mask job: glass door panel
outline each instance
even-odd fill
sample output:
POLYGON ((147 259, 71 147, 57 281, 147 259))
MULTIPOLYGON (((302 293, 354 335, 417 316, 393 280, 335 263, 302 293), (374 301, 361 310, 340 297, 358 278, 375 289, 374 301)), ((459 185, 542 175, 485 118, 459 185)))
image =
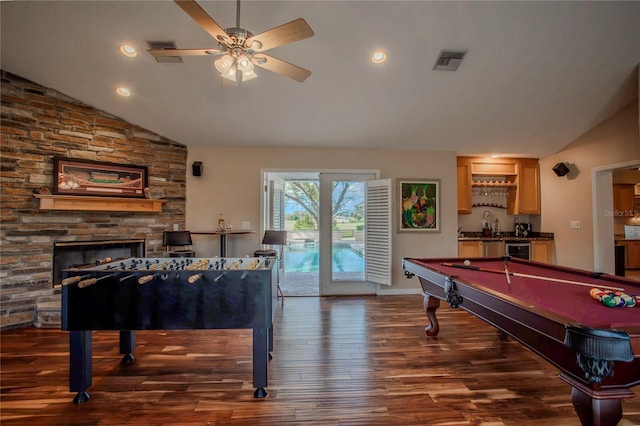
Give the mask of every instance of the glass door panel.
POLYGON ((364 225, 365 181, 355 181, 335 180, 331 182, 332 188, 331 210, 332 214, 331 275, 331 281, 339 281, 350 280, 363 281, 365 277, 364 250, 364 225))
POLYGON ((375 294, 375 285, 365 280, 365 264, 364 260, 365 248, 364 238, 366 225, 364 211, 366 192, 366 186, 365 182, 376 178, 375 173, 357 173, 321 173, 320 182, 320 295, 375 294))

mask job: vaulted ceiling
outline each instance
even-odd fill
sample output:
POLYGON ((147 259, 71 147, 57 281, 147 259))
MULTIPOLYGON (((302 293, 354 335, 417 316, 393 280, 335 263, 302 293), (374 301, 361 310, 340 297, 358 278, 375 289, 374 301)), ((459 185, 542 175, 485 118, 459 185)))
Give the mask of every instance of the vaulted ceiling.
MULTIPOLYGON (((385 148, 457 151, 460 155, 499 152, 511 155, 538 156, 553 154, 638 97, 637 66, 640 61, 640 2, 603 2, 307 1, 242 1, 240 26, 256 34, 300 17, 305 18, 315 33, 314 37, 270 50, 271 55, 313 72, 303 84, 263 69, 257 69, 258 78, 235 87, 222 87, 211 56, 185 57, 182 63, 158 63, 147 51, 147 41, 173 41, 178 48, 205 48, 217 46, 210 35, 172 1, 2 1, 1 6, 1 67, 5 70, 61 92, 188 146, 267 146, 385 148), (467 51, 458 71, 437 71, 432 69, 441 50, 467 51), (124 57, 118 50, 122 43, 133 44, 141 53, 134 59, 124 57), (389 60, 378 66, 369 57, 375 49, 385 49, 389 60), (128 86, 133 94, 127 98, 116 95, 116 87, 128 86)), ((199 1, 202 8, 224 28, 236 26, 236 1, 199 1)))

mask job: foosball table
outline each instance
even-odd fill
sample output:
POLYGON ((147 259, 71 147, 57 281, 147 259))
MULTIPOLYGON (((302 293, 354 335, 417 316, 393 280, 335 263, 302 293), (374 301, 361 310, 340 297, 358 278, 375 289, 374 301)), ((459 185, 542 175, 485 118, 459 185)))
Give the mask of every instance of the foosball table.
POLYGON ((97 330, 116 330, 120 332, 120 352, 123 356, 122 364, 131 364, 134 360, 135 330, 243 329, 253 328, 253 382, 256 398, 266 397, 268 359, 273 348, 273 319, 277 304, 277 266, 275 258, 256 258, 131 258, 72 268, 62 271, 62 329, 70 332, 70 391, 77 393, 73 402, 82 403, 89 399, 88 389, 92 384, 92 331, 97 330))

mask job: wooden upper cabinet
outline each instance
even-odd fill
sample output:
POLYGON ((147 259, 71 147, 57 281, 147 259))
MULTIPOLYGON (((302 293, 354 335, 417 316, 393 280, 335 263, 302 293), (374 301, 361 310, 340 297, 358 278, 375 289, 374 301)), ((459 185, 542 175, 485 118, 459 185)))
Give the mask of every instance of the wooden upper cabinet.
POLYGON ((504 182, 507 189, 507 199, 506 203, 507 213, 513 215, 523 214, 530 215, 540 214, 540 176, 538 159, 497 158, 465 157, 457 157, 457 186, 458 214, 470 214, 472 210, 472 187, 474 178, 493 180, 504 182))
POLYGON ((472 182, 471 166, 470 161, 466 158, 459 157, 457 161, 457 184, 458 214, 472 214, 472 190, 471 186, 472 182))
POLYGON ((470 159, 471 167, 471 175, 488 176, 502 176, 517 175, 517 163, 512 159, 491 159, 491 161, 480 159, 470 159))
POLYGON ((631 213, 635 207, 635 199, 634 184, 613 184, 613 205, 617 215, 632 215, 631 213))
POLYGON ((518 162, 518 179, 516 193, 515 211, 511 214, 522 214, 535 215, 540 214, 540 191, 539 164, 537 159, 520 159, 518 162))

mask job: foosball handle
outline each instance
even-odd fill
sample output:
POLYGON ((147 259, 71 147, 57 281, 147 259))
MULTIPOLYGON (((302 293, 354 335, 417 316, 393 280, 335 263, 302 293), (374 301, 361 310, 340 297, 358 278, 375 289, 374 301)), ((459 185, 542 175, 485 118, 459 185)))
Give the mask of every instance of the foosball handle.
POLYGON ((81 280, 81 276, 78 275, 78 276, 69 277, 62 280, 62 285, 67 285, 75 283, 81 280))
POLYGON ((147 276, 140 277, 138 280, 138 284, 144 284, 148 282, 153 280, 154 276, 152 275, 145 275, 147 276))
POLYGON ((191 285, 192 284, 199 280, 202 276, 201 274, 195 274, 188 277, 188 281, 191 285))
POLYGON ((96 278, 92 278, 90 279, 82 280, 78 282, 78 287, 81 288, 89 287, 97 282, 97 280, 96 278))

